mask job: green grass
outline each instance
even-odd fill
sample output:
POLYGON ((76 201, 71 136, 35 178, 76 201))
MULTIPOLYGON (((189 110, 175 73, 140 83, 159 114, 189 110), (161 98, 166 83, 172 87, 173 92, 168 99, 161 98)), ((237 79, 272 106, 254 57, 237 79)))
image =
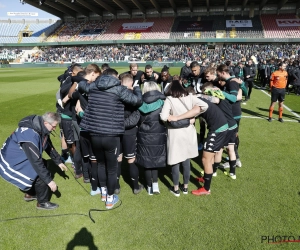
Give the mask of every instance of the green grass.
MULTIPOLYGON (((267 244, 261 242, 261 236, 293 236, 298 238, 300 234, 299 203, 300 198, 299 193, 299 124, 293 114, 285 110, 283 118, 288 121, 282 124, 275 120, 271 123, 266 121, 270 98, 259 90, 254 90, 251 99, 246 105, 242 105, 243 115, 256 118, 243 118, 241 122, 240 135, 240 154, 243 166, 237 170, 237 180, 231 180, 219 171, 217 177, 212 179, 211 196, 197 197, 190 195, 182 195, 178 198, 169 193, 168 188, 171 183, 170 168, 166 168, 160 172, 160 183, 161 194, 156 196, 148 196, 145 190, 137 196, 132 194, 126 164, 122 165, 121 194, 122 205, 116 210, 92 213, 95 224, 87 217, 78 214, 88 215, 89 208, 106 209, 99 197, 92 197, 88 194, 90 190, 89 185, 76 182, 70 167, 65 177, 55 173, 55 179, 61 193, 60 197, 52 196, 51 201, 59 203, 60 207, 54 211, 36 211, 35 202, 24 202, 22 193, 12 185, 0 178, 1 195, 0 210, 0 249, 82 249, 233 249, 299 249, 299 243, 267 244), (21 217, 35 217, 8 221, 4 220, 21 217), (64 216, 50 217, 50 216, 67 214, 64 216)), ((56 77, 63 72, 61 68, 42 69, 26 69, 0 70, 0 143, 4 141, 16 127, 20 119, 31 114, 42 114, 46 111, 55 111, 55 94, 59 85, 56 77)), ((190 190, 197 189, 199 185, 193 178, 199 175, 202 158, 198 157, 192 161, 190 190)), ((298 114, 300 110, 299 97, 293 94, 286 97, 286 105, 298 114)), ((59 138, 54 136, 53 141, 60 152, 59 138)), ((171 74, 178 73, 180 69, 172 69, 171 74)), ((120 73, 128 69, 117 69, 120 73)), ((274 118, 278 118, 275 111, 274 118)))

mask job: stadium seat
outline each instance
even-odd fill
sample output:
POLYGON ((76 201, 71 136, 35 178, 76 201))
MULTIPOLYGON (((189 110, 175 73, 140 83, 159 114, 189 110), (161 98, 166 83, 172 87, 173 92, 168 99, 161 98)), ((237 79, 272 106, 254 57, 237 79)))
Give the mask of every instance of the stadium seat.
POLYGON ((266 15, 261 15, 261 19, 264 30, 265 38, 292 38, 290 37, 296 38, 300 38, 300 31, 299 26, 283 27, 278 27, 277 22, 276 24, 276 19, 297 19, 297 17, 293 14, 278 14, 280 15, 274 14, 270 14, 266 15))

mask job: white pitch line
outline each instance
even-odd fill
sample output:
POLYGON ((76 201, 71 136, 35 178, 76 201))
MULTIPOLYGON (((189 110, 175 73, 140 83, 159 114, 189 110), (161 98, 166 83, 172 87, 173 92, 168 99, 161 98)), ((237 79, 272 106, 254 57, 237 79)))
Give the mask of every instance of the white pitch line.
MULTIPOLYGON (((268 118, 264 118, 255 116, 242 116, 242 118, 258 119, 262 119, 265 120, 268 118)), ((298 120, 288 120, 284 119, 284 122, 294 122, 298 123, 298 120)), ((274 121, 276 120, 274 119, 273 119, 274 121)))
MULTIPOLYGON (((299 115, 291 110, 290 108, 283 104, 284 108, 293 114, 295 117, 300 118, 300 115, 299 115)), ((272 96, 265 91, 266 90, 260 90, 268 96, 270 97, 272 96)))

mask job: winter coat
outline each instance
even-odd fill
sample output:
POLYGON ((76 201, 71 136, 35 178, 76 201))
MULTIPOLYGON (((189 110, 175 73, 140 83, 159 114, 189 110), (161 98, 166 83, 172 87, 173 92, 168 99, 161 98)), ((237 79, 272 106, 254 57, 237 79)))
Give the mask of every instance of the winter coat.
POLYGON ((125 127, 124 122, 124 104, 128 104, 139 107, 142 103, 142 95, 139 87, 134 87, 133 92, 120 84, 120 81, 116 77, 108 75, 104 75, 98 78, 97 78, 95 82, 89 84, 85 81, 79 82, 78 90, 89 94, 88 100, 88 104, 81 122, 80 127, 94 134, 99 134, 107 136, 115 136, 124 134, 125 127))
MULTIPOLYGON (((168 164, 173 165, 184 161, 187 159, 193 158, 198 156, 198 152, 197 133, 194 125, 191 125, 185 128, 179 128, 175 129, 168 126, 168 138, 167 142, 168 148, 167 153, 168 164)), ((193 95, 189 95, 184 97, 179 98, 175 98, 168 96, 165 102, 160 116, 163 121, 167 121, 170 114, 176 116, 180 115, 186 112, 191 109, 196 105, 202 107, 204 112, 208 105, 193 95)))
POLYGON ((243 69, 244 73, 244 77, 245 81, 250 82, 252 82, 254 79, 256 75, 256 70, 255 65, 248 65, 247 63, 243 69), (247 76, 250 75, 250 77, 248 78, 245 77, 247 76))
MULTIPOLYGON (((158 109, 152 110, 146 113, 141 112, 141 114, 137 136, 137 145, 136 162, 145 168, 160 168, 166 166, 167 148, 167 141, 166 128, 164 124, 160 119, 160 114, 162 107, 161 105, 158 109)), ((161 92, 155 90, 147 92, 143 96, 143 101, 148 104, 153 103, 160 99, 164 101, 165 97, 161 92)))

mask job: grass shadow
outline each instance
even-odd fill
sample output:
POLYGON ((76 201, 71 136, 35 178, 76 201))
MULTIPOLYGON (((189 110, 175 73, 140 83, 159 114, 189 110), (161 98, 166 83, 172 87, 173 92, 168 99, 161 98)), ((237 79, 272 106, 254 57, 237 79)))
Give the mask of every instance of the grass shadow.
MULTIPOLYGON (((243 114, 245 113, 252 116, 263 118, 267 119, 268 117, 259 113, 255 112, 254 111, 243 108, 241 109, 243 114)), ((269 112, 269 111, 270 110, 266 111, 269 112)), ((259 109, 258 106, 257 108, 259 109)))
POLYGON ((44 164, 46 165, 48 170, 50 171, 52 178, 54 178, 55 174, 57 174, 61 177, 66 180, 66 179, 70 179, 70 177, 66 174, 67 173, 63 171, 50 159, 46 160, 44 160, 44 164))
POLYGON ((72 250, 79 246, 82 247, 86 247, 90 250, 98 250, 98 248, 95 244, 93 235, 86 229, 88 228, 83 227, 79 232, 75 234, 73 239, 67 244, 66 249, 67 250, 72 250))
MULTIPOLYGON (((295 120, 299 120, 299 118, 295 117, 295 116, 284 113, 282 114, 283 118, 287 118, 295 120)), ((257 107, 257 109, 265 112, 269 112, 269 109, 257 107)), ((277 115, 279 114, 277 110, 275 110, 274 109, 273 114, 277 115)))

